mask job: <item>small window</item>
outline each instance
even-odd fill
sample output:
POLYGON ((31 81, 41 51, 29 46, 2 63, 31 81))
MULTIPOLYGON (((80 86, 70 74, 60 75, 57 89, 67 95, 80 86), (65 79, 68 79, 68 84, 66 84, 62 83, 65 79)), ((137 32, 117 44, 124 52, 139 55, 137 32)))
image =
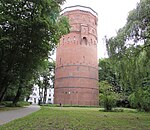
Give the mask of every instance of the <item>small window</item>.
POLYGON ((87 44, 87 38, 85 37, 84 36, 82 40, 82 44, 88 45, 87 44))
POLYGON ((33 93, 33 96, 36 96, 36 93, 33 93))
POLYGON ((74 42, 76 39, 74 35, 74 37, 74 42))
POLYGON ((91 38, 91 43, 92 45, 93 41, 91 38))
POLYGON ((37 91, 37 88, 35 86, 34 91, 37 91))
POLYGON ((70 38, 68 36, 68 42, 70 42, 70 38))
POLYGON ((34 98, 34 103, 36 103, 36 98, 34 98))

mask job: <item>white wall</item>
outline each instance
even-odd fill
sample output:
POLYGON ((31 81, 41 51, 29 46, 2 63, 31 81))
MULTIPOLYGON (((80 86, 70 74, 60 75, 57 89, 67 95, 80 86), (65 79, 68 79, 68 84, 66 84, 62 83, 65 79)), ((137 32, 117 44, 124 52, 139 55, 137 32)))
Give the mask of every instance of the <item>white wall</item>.
MULTIPOLYGON (((29 99, 28 102, 31 102, 33 104, 38 104, 40 97, 39 91, 39 87, 36 85, 34 85, 33 89, 32 94, 31 94, 29 99)), ((54 102, 54 88, 51 88, 47 89, 47 92, 46 103, 51 104, 55 103, 54 102)), ((43 90, 42 99, 43 100, 44 95, 44 91, 43 90)), ((42 92, 42 89, 40 89, 40 92, 42 92)))

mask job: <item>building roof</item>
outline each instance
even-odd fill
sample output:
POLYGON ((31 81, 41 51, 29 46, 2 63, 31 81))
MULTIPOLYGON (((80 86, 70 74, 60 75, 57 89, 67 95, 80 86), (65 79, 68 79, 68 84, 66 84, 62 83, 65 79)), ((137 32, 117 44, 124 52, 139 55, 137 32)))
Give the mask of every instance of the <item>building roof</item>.
POLYGON ((97 17, 98 15, 98 13, 92 9, 92 8, 80 5, 77 5, 73 6, 66 7, 61 11, 61 15, 62 14, 69 11, 78 10, 90 12, 92 14, 97 17))

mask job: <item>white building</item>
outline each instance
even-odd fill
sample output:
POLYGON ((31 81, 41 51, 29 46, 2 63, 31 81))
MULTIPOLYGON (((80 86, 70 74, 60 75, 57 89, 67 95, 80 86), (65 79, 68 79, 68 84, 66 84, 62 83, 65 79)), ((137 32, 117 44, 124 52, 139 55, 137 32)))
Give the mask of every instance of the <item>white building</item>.
MULTIPOLYGON (((33 88, 32 95, 31 93, 29 100, 27 101, 33 104, 38 104, 40 99, 41 99, 41 104, 43 101, 44 93, 44 89, 43 92, 41 88, 40 90, 39 88, 36 84, 33 88)), ((54 102, 54 88, 48 88, 47 91, 46 103, 49 104, 53 104, 54 102)))

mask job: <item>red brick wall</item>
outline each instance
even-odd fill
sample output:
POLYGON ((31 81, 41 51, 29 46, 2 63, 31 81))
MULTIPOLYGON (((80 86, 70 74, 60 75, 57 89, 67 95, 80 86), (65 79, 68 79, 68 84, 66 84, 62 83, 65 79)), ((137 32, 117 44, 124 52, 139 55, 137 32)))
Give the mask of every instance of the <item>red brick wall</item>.
POLYGON ((97 17, 90 13, 90 12, 78 10, 72 10, 74 11, 69 11, 64 13, 63 15, 68 16, 71 27, 71 32, 60 39, 60 42, 56 52, 56 61, 55 80, 54 104, 58 104, 61 102, 62 104, 81 105, 94 106, 99 104, 98 99, 99 90, 98 89, 98 75, 97 42, 97 17))

